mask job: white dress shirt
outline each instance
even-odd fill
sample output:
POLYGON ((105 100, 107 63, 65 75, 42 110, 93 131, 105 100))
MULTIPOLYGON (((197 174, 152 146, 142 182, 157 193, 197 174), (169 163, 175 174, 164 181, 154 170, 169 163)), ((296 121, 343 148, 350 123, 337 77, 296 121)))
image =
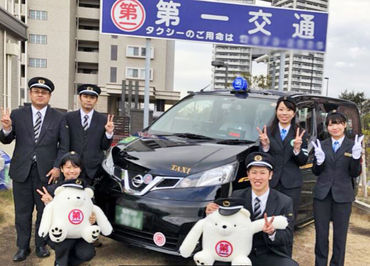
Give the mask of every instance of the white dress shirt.
MULTIPOLYGON (((257 197, 260 199, 260 206, 261 212, 264 216, 264 214, 266 208, 267 200, 269 195, 270 189, 269 189, 262 195, 257 197)), ((252 189, 252 203, 253 213, 254 211, 254 203, 255 199, 257 196, 252 189)), ((272 242, 273 240, 274 242, 275 238, 276 232, 275 231, 272 235, 268 235, 268 236, 272 242)))
MULTIPOLYGON (((35 125, 37 118, 38 118, 37 113, 39 110, 41 114, 41 124, 40 129, 42 128, 42 124, 43 124, 46 112, 48 106, 43 107, 41 110, 36 109, 32 104, 31 107, 33 121, 33 125, 35 125)), ((12 127, 8 130, 2 129, 3 132, 5 136, 8 136, 12 131, 12 127)))
MULTIPOLYGON (((81 123, 82 126, 83 124, 85 115, 88 115, 88 122, 87 120, 88 125, 87 128, 89 128, 91 124, 92 117, 94 112, 94 109, 92 109, 89 113, 85 113, 82 109, 80 109, 81 123)), ((108 132, 105 132, 107 138, 110 139, 113 137, 113 133, 109 134, 108 132)))

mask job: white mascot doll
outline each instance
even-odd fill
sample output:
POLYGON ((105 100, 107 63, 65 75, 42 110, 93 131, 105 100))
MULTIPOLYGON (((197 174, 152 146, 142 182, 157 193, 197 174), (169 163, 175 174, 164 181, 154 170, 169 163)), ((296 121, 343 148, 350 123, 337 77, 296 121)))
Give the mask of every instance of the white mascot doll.
POLYGON ((45 206, 43 213, 41 222, 38 233, 40 237, 45 237, 48 233, 50 238, 53 242, 59 243, 68 238, 76 239, 77 238, 83 238, 86 242, 91 243, 98 239, 100 232, 104 235, 109 235, 112 231, 112 226, 101 209, 97 206, 93 204, 92 200, 94 193, 91 188, 84 188, 81 184, 71 183, 60 185, 55 191, 55 197, 50 203, 45 206), (95 213, 97 225, 91 225, 89 221, 92 212, 95 213))
MULTIPOLYGON (((253 235, 261 231, 265 222, 263 218, 252 222, 250 218, 250 212, 241 206, 227 207, 220 206, 219 210, 198 221, 192 228, 184 240, 179 250, 181 255, 186 258, 190 256, 194 250, 202 234, 203 234, 202 243, 202 250, 196 253, 193 258, 197 265, 212 265, 216 261, 229 262, 233 265, 252 265, 248 256, 252 248, 253 235)), ((286 217, 282 216, 274 216, 273 225, 276 229, 285 229, 288 224, 286 217)))

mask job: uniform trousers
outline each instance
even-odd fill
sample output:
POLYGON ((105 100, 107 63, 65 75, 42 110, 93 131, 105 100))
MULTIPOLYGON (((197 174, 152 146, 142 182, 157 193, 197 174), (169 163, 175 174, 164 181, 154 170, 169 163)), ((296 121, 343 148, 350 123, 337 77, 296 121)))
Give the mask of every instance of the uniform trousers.
POLYGON ((329 233, 329 225, 330 221, 333 221, 333 251, 330 263, 331 266, 344 266, 346 241, 352 204, 351 202, 347 203, 338 203, 333 200, 331 191, 329 191, 328 195, 322 200, 314 198, 314 204, 313 202, 316 235, 315 252, 315 266, 327 266, 328 259, 329 233))
POLYGON ((37 216, 35 224, 35 243, 36 247, 40 247, 45 245, 46 243, 44 239, 38 236, 38 232, 41 220, 44 207, 44 203, 41 201, 41 197, 36 191, 37 188, 42 190, 42 186, 46 186, 47 183, 42 182, 39 176, 37 169, 37 164, 38 163, 34 162, 31 167, 29 174, 27 178, 24 182, 17 182, 13 181, 13 192, 15 208, 15 224, 17 235, 17 247, 23 249, 28 249, 29 247, 32 229, 32 214, 35 206, 36 206, 37 216))
POLYGON ((93 244, 87 242, 81 238, 77 239, 66 239, 60 243, 54 243, 49 238, 48 244, 51 248, 55 250, 55 265, 62 266, 74 266, 79 265, 84 262, 91 260, 95 255, 95 249, 93 244))

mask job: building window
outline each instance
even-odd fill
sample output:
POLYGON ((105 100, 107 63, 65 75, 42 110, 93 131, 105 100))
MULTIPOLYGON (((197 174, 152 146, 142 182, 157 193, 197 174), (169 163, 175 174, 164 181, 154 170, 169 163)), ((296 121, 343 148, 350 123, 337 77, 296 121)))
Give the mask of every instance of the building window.
POLYGON ((29 10, 29 19, 40 20, 47 20, 47 11, 35 10, 29 10))
POLYGON ((46 68, 47 66, 47 59, 33 58, 29 58, 29 67, 42 68, 46 68))
MULTIPOLYGON (((145 58, 146 54, 146 47, 138 46, 127 46, 126 52, 126 56, 129 57, 136 57, 145 58)), ((151 48, 151 59, 155 58, 154 57, 154 50, 155 49, 151 48)))
POLYGON ((110 82, 115 83, 117 82, 117 68, 115 67, 111 67, 110 70, 110 82))
POLYGON ((29 37, 29 42, 35 44, 47 44, 47 35, 30 34, 29 37))
POLYGON ((111 60, 116 61, 117 59, 118 50, 118 46, 116 45, 111 45, 111 60))
MULTIPOLYGON (((126 67, 126 78, 133 79, 137 79, 144 80, 145 78, 145 68, 140 68, 126 67)), ((153 80, 153 71, 154 70, 150 69, 150 80, 153 80)))

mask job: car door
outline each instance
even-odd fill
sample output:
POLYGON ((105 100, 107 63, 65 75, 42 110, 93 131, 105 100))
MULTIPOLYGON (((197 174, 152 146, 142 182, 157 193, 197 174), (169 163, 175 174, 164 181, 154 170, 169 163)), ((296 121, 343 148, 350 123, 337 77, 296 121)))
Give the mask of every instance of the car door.
POLYGON ((313 155, 310 151, 312 148, 311 141, 315 139, 317 134, 316 125, 316 115, 314 101, 305 99, 298 102, 297 107, 296 120, 301 128, 305 129, 307 138, 308 148, 307 152, 309 157, 307 163, 300 167, 301 172, 303 177, 303 183, 302 187, 300 204, 297 215, 296 224, 302 224, 312 219, 313 217, 313 188, 317 178, 313 175, 312 170, 313 155))

